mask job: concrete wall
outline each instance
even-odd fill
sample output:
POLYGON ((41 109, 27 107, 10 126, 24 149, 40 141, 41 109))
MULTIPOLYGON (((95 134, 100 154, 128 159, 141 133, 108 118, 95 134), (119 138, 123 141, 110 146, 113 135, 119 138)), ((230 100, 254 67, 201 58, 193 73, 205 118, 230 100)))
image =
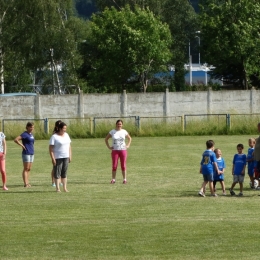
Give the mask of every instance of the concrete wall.
POLYGON ((48 95, 26 96, 10 96, 0 95, 0 119, 13 119, 56 118, 110 117, 133 116, 149 117, 180 116, 186 114, 213 114, 234 113, 241 114, 260 113, 260 90, 252 90, 216 91, 186 92, 168 92, 168 90, 164 93, 128 93, 124 92, 120 94, 85 94, 81 93, 78 95, 48 95))

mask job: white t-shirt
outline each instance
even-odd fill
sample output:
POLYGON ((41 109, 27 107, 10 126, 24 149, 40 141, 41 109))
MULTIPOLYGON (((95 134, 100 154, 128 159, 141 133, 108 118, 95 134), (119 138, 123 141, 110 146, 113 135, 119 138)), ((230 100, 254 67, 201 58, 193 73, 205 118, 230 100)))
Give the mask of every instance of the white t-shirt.
POLYGON ((70 145, 71 141, 71 140, 68 134, 66 133, 64 133, 64 136, 61 136, 57 134, 54 134, 51 136, 49 144, 54 146, 53 149, 55 159, 64 158, 69 158, 70 145))
POLYGON ((122 129, 118 131, 114 129, 109 132, 109 133, 112 137, 113 143, 113 150, 126 150, 126 148, 125 139, 128 134, 128 132, 126 130, 122 129))
POLYGON ((2 152, 4 152, 3 141, 5 138, 5 136, 3 132, 0 132, 0 152, 4 153, 2 152))

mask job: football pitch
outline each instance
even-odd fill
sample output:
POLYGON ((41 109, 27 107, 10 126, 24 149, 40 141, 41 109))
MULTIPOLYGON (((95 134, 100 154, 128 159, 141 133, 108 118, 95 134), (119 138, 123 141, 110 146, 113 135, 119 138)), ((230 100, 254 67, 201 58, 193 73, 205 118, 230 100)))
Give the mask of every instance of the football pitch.
MULTIPOLYGON (((123 185, 119 165, 116 184, 110 184, 111 176, 111 162, 110 151, 106 148, 104 139, 72 139, 72 160, 68 172, 68 192, 56 193, 51 184, 51 162, 48 151, 48 140, 35 141, 35 157, 30 178, 31 188, 23 188, 22 174, 21 148, 11 141, 7 141, 7 150, 6 165, 9 191, 0 190, 1 205, 0 223, 1 227, 0 238, 0 259, 117 259, 159 259, 258 259, 259 234, 260 192, 249 189, 249 176, 245 176, 244 197, 231 197, 228 190, 232 182, 231 167, 237 144, 242 142, 245 146, 244 153, 247 154, 249 136, 242 135, 238 136, 197 136, 133 138, 128 154, 127 171, 128 183, 123 185), (199 173, 201 155, 205 148, 205 142, 212 138, 216 143, 215 147, 220 148, 226 163, 225 182, 228 196, 223 196, 219 184, 217 184, 217 193, 219 197, 211 197, 208 190, 205 198, 197 196, 203 178, 199 173)), ((238 194, 238 185, 235 190, 238 194)))

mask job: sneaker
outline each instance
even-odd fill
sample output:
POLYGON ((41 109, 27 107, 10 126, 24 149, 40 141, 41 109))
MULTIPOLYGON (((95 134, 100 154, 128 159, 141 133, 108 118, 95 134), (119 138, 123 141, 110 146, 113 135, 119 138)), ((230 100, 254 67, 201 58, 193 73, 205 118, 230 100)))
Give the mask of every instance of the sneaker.
POLYGON ((215 193, 216 194, 211 194, 211 197, 217 197, 219 196, 215 193))
POLYGON ((257 189, 255 190, 260 190, 260 186, 259 186, 255 188, 257 189))
POLYGON ((237 195, 239 196, 243 196, 243 193, 241 192, 237 195))
POLYGON ((205 197, 205 194, 201 191, 199 191, 198 195, 202 197, 205 197))
POLYGON ((111 182, 109 183, 114 184, 115 182, 115 180, 111 180, 111 182))
POLYGON ((223 192, 223 196, 226 196, 226 192, 223 192))
POLYGON ((52 187, 56 187, 56 184, 54 183, 52 183, 52 187))
POLYGON ((123 180, 123 184, 126 184, 127 182, 127 180, 123 180))
POLYGON ((230 189, 229 189, 231 196, 232 196, 236 195, 234 191, 230 189))
POLYGON ((3 186, 3 190, 7 191, 9 189, 5 186, 3 186))

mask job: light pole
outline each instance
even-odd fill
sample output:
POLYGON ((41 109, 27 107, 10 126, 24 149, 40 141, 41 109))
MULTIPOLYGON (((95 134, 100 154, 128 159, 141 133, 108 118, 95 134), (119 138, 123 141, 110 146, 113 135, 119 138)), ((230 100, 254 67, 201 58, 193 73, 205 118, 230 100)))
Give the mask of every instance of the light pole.
MULTIPOLYGON (((199 44, 199 55, 198 53, 199 57, 199 66, 200 64, 200 36, 197 35, 196 38, 198 38, 199 44)), ((200 31, 196 31, 196 34, 200 34, 200 31)))
POLYGON ((189 83, 191 87, 192 85, 192 59, 190 45, 190 40, 189 43, 189 83))

